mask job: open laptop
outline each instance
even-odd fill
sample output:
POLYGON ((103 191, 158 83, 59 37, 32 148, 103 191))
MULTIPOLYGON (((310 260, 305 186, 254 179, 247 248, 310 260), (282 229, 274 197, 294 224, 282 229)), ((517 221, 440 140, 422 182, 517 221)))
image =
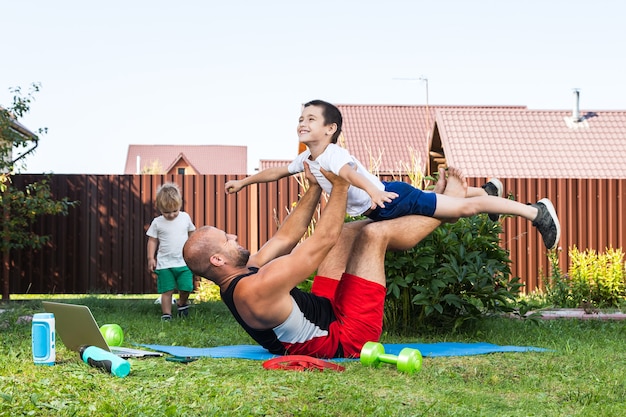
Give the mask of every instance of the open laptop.
POLYGON ((164 356, 159 352, 115 346, 108 346, 89 308, 83 305, 71 304, 43 301, 42 303, 46 312, 54 313, 55 319, 56 332, 63 343, 68 349, 78 352, 81 346, 85 345, 90 346, 95 346, 115 354, 123 358, 134 358, 154 356, 164 356))

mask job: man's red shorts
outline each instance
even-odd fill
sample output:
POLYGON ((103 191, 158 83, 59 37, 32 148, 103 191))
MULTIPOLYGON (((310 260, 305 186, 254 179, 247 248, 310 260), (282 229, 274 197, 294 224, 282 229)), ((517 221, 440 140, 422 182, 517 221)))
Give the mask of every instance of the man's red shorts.
POLYGON ((339 333, 338 339, 341 344, 345 357, 358 357, 363 345, 369 341, 378 341, 382 333, 384 306, 386 288, 379 284, 354 275, 344 273, 340 281, 320 276, 315 277, 312 288, 312 293, 330 299, 333 306, 337 321, 331 324, 329 333, 339 333))

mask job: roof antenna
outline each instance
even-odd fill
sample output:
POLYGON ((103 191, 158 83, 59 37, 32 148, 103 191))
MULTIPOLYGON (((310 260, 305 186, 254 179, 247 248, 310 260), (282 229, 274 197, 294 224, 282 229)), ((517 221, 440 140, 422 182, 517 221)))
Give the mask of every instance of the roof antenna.
POLYGON ((574 102, 572 118, 574 122, 579 122, 583 119, 580 117, 580 113, 579 100, 580 91, 577 87, 573 89, 574 97, 574 102))

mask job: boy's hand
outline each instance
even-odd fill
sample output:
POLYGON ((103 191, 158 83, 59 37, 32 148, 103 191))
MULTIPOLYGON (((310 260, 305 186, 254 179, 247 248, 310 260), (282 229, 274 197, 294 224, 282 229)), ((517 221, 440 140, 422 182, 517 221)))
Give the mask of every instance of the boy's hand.
POLYGON ((243 187, 240 180, 232 180, 225 183, 225 192, 228 194, 232 194, 237 192, 241 190, 243 187))
POLYGON ((371 210, 377 208, 377 206, 383 208, 385 207, 384 203, 390 203, 394 199, 398 197, 398 193, 390 192, 383 190, 378 190, 370 196, 372 200, 371 210))
POLYGON ((155 271, 156 267, 156 259, 153 258, 148 260, 148 267, 151 272, 155 271))

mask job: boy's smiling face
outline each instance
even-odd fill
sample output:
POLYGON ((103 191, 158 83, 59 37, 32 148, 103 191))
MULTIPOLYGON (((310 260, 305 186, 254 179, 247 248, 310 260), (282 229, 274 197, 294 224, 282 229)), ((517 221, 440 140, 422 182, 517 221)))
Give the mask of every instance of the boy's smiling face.
POLYGON ((333 134, 336 128, 336 124, 325 125, 325 121, 322 107, 312 105, 303 108, 297 127, 297 131, 300 142, 301 142, 307 145, 315 143, 330 143, 333 134))

